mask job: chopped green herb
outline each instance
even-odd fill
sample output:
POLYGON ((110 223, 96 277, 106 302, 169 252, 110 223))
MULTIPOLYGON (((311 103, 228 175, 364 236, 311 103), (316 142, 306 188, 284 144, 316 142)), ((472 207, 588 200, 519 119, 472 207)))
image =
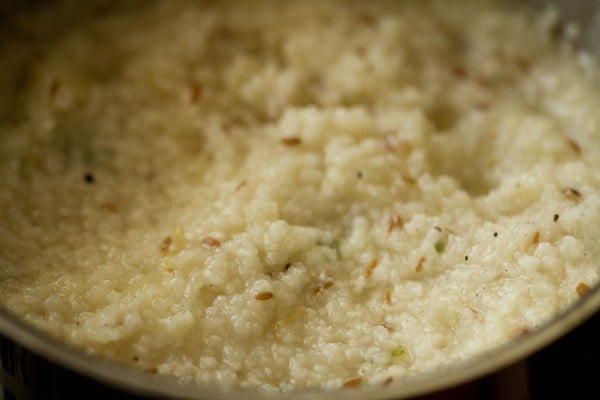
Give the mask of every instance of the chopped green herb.
POLYGON ((339 239, 335 239, 330 243, 326 241, 318 240, 317 239, 316 245, 319 246, 326 246, 336 250, 336 254, 338 258, 341 258, 340 243, 339 239))
POLYGON ((395 358, 399 357, 403 357, 406 353, 406 351, 404 347, 400 346, 397 347, 391 350, 391 356, 395 358))
POLYGON ((446 244, 443 240, 439 239, 441 240, 436 241, 434 245, 436 252, 440 254, 444 252, 446 245, 446 244))
POLYGON ((338 239, 334 239, 332 243, 332 247, 336 250, 337 257, 340 258, 341 258, 340 243, 338 239))

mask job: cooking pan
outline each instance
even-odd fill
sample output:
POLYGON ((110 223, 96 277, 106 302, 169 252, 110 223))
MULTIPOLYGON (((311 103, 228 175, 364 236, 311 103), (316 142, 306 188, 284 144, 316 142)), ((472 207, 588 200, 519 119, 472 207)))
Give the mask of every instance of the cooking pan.
MULTIPOLYGON (((524 361, 550 348, 564 336, 584 325, 597 332, 600 315, 600 285, 596 285, 592 290, 559 315, 528 334, 462 363, 427 374, 418 376, 384 387, 365 387, 324 393, 314 390, 285 393, 263 393, 233 388, 227 389, 198 384, 182 383, 172 378, 144 373, 117 363, 90 356, 50 337, 0 308, 0 381, 3 387, 5 399, 114 398, 133 399, 138 398, 239 399, 277 398, 282 399, 327 399, 335 397, 350 399, 395 399, 429 395, 433 398, 467 398, 474 397, 511 398, 529 398, 528 388, 517 387, 522 377, 524 361), (468 385, 479 382, 487 383, 489 392, 481 392, 481 384, 473 392, 468 385), (508 389, 497 386, 499 380, 509 381, 508 389)), ((558 8, 565 20, 575 22, 581 31, 580 42, 587 51, 600 56, 600 0, 549 1, 533 0, 530 5, 541 9, 550 3, 558 8)), ((0 15, 13 13, 24 7, 34 7, 39 1, 30 1, 0 3, 0 15)), ((597 341, 592 341, 596 345, 588 350, 596 360, 600 353, 597 341)), ((581 366, 564 365, 565 370, 581 366)), ((565 360, 554 360, 560 364, 565 360)))

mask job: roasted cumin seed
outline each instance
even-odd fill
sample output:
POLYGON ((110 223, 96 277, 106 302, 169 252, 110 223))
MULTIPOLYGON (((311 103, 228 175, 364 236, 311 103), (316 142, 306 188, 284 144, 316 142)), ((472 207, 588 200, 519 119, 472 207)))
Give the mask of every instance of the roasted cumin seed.
POLYGON ((368 278, 372 275, 372 273, 376 267, 377 267, 378 263, 377 259, 372 259, 368 265, 367 266, 365 273, 365 277, 368 278))
POLYGON ((294 136, 289 136, 291 137, 283 137, 281 140, 281 141, 284 145, 291 146, 296 146, 302 144, 302 139, 298 137, 294 136))
POLYGON ((254 295, 254 299, 258 301, 263 301, 271 299, 274 297, 273 293, 269 292, 259 292, 254 295))
POLYGON ((218 240, 214 238, 210 237, 206 237, 202 239, 202 244, 208 247, 215 248, 219 247, 221 246, 221 242, 218 240))
POLYGON ((355 387, 361 384, 363 380, 361 377, 355 377, 357 378, 350 379, 344 382, 343 385, 346 389, 347 388, 355 387))
POLYGON ((583 283, 579 283, 576 287, 575 291, 576 289, 577 294, 583 297, 584 296, 591 291, 591 289, 587 284, 583 283))
POLYGON ((421 272, 423 269, 424 264, 426 260, 426 258, 425 257, 421 257, 418 261, 415 267, 415 271, 417 272, 421 272))
POLYGON ((395 229, 402 229, 404 225, 404 222, 401 216, 395 214, 390 217, 390 219, 388 223, 388 234, 390 233, 395 229))
POLYGON ((160 250, 161 252, 166 253, 168 252, 172 243, 172 239, 171 236, 166 236, 168 237, 164 238, 162 242, 161 241, 160 250))
POLYGON ((568 198, 572 200, 573 200, 577 199, 581 197, 581 194, 577 189, 570 187, 563 190, 563 194, 568 198))

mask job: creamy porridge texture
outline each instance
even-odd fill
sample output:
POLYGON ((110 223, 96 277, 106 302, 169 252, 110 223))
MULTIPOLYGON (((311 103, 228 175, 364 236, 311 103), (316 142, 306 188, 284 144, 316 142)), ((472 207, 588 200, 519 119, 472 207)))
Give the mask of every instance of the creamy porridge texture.
POLYGON ((273 390, 382 384, 456 363, 527 333, 583 295, 598 281, 600 250, 600 86, 595 62, 577 50, 576 39, 551 10, 535 16, 479 1, 392 1, 289 1, 217 2, 151 1, 86 8, 63 1, 64 12, 40 8, 14 17, 2 30, 0 122, 0 301, 7 309, 48 332, 91 353, 136 366, 142 370, 200 382, 273 390))

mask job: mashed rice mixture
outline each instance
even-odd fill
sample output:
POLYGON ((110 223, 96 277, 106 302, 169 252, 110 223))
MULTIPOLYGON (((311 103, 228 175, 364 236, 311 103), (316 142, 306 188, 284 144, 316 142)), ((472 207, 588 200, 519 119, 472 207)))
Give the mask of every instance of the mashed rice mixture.
POLYGON ((535 16, 480 1, 285 1, 193 2, 166 1, 138 2, 67 2, 18 14, 2 24, 0 79, 0 303, 7 309, 57 337, 88 352, 181 380, 273 390, 385 384, 458 362, 530 332, 595 286, 600 273, 600 85, 594 61, 578 51, 575 31, 550 11, 535 16))

